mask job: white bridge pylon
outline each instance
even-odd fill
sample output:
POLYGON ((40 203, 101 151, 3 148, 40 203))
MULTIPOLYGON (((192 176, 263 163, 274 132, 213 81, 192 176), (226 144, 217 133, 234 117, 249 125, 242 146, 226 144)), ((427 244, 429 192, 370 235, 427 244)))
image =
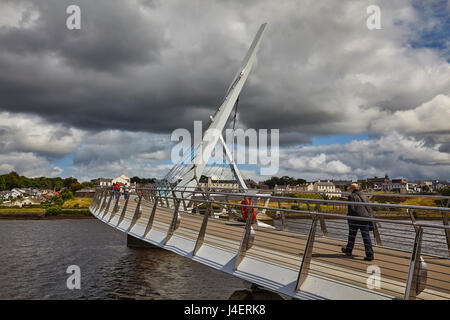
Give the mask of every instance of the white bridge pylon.
POLYGON ((267 23, 263 23, 260 27, 238 71, 230 85, 226 93, 221 105, 216 112, 211 118, 211 122, 206 132, 219 132, 222 134, 213 134, 204 136, 200 145, 195 154, 189 169, 181 178, 177 185, 177 188, 182 188, 192 189, 197 186, 207 164, 211 157, 213 151, 219 141, 223 145, 227 159, 229 163, 231 170, 241 189, 248 189, 231 154, 223 138, 222 133, 244 85, 247 80, 256 56, 256 54, 266 27, 267 23))

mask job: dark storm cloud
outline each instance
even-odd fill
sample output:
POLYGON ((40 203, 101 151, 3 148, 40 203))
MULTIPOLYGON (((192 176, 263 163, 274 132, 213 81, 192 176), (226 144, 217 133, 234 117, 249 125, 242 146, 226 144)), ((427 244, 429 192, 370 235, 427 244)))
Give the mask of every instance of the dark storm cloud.
MULTIPOLYGON (((51 121, 61 122, 81 128, 96 130, 110 129, 141 130, 157 132, 167 132, 179 127, 184 127, 198 117, 197 109, 206 119, 208 112, 200 112, 206 104, 212 111, 216 108, 226 87, 226 82, 214 80, 204 75, 190 75, 195 59, 197 64, 201 63, 198 56, 186 57, 184 61, 174 62, 181 69, 167 67, 163 70, 157 70, 162 48, 170 45, 164 38, 164 30, 161 25, 153 24, 149 18, 145 20, 138 7, 132 7, 128 1, 41 1, 34 4, 33 10, 38 10, 39 16, 35 26, 27 28, 4 27, 0 29, 0 102, 0 108, 7 111, 36 113, 51 121), (82 14, 82 30, 67 30, 65 9, 70 4, 79 4, 82 14), (151 68, 149 74, 139 75, 139 68, 151 68)), ((219 45, 217 38, 205 52, 219 45)), ((225 72, 231 75, 231 69, 225 72)))
POLYGON ((177 128, 191 128, 194 119, 209 122, 208 117, 216 110, 260 23, 268 21, 269 25, 258 55, 258 60, 242 93, 239 104, 239 122, 242 127, 280 129, 281 144, 309 143, 311 135, 364 132, 369 127, 371 119, 379 117, 382 110, 402 110, 414 108, 448 88, 448 72, 431 53, 405 55, 397 39, 408 40, 400 26, 395 29, 390 28, 390 15, 408 13, 395 19, 416 22, 401 0, 398 4, 383 3, 384 30, 370 34, 365 27, 366 3, 345 2, 326 6, 310 5, 288 0, 282 7, 270 1, 236 2, 200 2, 195 5, 186 1, 72 1, 42 0, 10 2, 28 5, 22 16, 23 20, 30 20, 35 11, 39 16, 30 27, 4 26, 0 28, 0 110, 38 114, 49 121, 92 131, 99 131, 111 129, 160 133, 168 133, 177 128), (67 30, 66 25, 66 7, 74 3, 81 7, 81 30, 67 30), (428 65, 434 66, 435 74, 428 74, 428 65))
POLYGON ((31 10, 39 11, 39 17, 33 27, 27 28, 1 28, 0 33, 0 42, 2 46, 2 52, 12 53, 24 57, 31 55, 56 55, 62 59, 74 69, 81 68, 85 71, 90 69, 107 72, 115 72, 119 69, 127 66, 151 63, 158 59, 160 50, 164 43, 161 35, 162 29, 148 21, 144 21, 139 12, 122 1, 116 0, 84 1, 71 1, 47 0, 45 1, 35 1, 25 14, 31 10), (81 30, 67 30, 66 25, 66 20, 69 16, 66 12, 66 7, 75 4, 81 8, 81 30))

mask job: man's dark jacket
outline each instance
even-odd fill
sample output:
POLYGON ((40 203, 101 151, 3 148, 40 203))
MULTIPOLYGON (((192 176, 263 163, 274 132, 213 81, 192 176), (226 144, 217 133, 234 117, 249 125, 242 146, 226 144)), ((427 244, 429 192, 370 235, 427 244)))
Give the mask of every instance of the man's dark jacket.
MULTIPOLYGON (((348 215, 351 216, 370 217, 374 216, 372 214, 372 210, 369 206, 355 205, 348 205, 348 215)), ((368 200, 366 196, 359 190, 354 190, 348 197, 348 201, 357 202, 368 202, 368 200)))

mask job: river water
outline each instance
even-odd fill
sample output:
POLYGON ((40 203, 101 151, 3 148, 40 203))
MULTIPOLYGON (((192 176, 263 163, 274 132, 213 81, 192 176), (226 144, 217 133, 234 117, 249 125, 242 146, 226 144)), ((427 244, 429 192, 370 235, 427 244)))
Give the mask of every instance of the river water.
POLYGON ((234 291, 244 289, 243 281, 227 274, 200 264, 165 250, 157 249, 148 250, 126 248, 126 234, 110 227, 97 219, 80 220, 0 220, 0 299, 195 299, 228 299, 234 291), (69 276, 66 272, 69 265, 79 265, 81 272, 81 290, 68 290, 66 283, 69 276))
MULTIPOLYGON (((234 291, 244 289, 244 281, 162 249, 132 249, 126 247, 126 234, 115 229, 96 219, 81 220, 0 220, 0 299, 191 299, 195 300, 208 299, 228 299, 234 291), (69 276, 66 272, 69 265, 78 265, 81 271, 81 290, 68 290, 66 283, 69 276)), ((410 251, 414 240, 414 229, 410 226, 383 224, 380 229, 383 245, 410 251)), ((438 229, 425 229, 422 253, 434 254, 446 257, 448 253, 443 231, 438 229)), ((326 221, 329 237, 346 240, 348 227, 345 221, 326 221)), ((288 230, 308 234, 311 220, 287 220, 288 230)), ((274 225, 278 228, 282 227, 280 221, 276 220, 274 225)), ((363 243, 359 231, 357 241, 363 243)), ((321 235, 319 223, 316 235, 321 235)), ((437 220, 426 223, 442 223, 437 220)))

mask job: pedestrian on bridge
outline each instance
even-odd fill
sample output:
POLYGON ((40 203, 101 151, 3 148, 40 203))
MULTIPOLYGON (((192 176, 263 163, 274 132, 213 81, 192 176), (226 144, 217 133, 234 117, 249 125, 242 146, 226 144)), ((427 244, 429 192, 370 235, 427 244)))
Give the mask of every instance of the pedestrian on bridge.
MULTIPOLYGON (((363 259, 369 261, 373 260, 374 256, 370 235, 369 231, 372 229, 373 223, 372 221, 368 221, 356 220, 348 219, 349 229, 348 242, 346 247, 342 248, 342 252, 346 254, 347 256, 351 256, 355 241, 358 229, 360 230, 363 239, 365 250, 366 257, 363 259)), ((372 217, 372 211, 369 206, 359 205, 348 205, 348 215, 351 216, 368 217, 372 217)), ((367 198, 359 189, 358 184, 354 183, 350 185, 349 191, 352 193, 348 196, 348 201, 357 202, 368 202, 367 198)))
POLYGON ((119 199, 120 195, 120 185, 117 181, 112 187, 113 187, 114 197, 114 199, 119 199))
POLYGON ((124 199, 127 200, 128 198, 128 186, 126 185, 124 185, 123 190, 124 195, 124 199))

